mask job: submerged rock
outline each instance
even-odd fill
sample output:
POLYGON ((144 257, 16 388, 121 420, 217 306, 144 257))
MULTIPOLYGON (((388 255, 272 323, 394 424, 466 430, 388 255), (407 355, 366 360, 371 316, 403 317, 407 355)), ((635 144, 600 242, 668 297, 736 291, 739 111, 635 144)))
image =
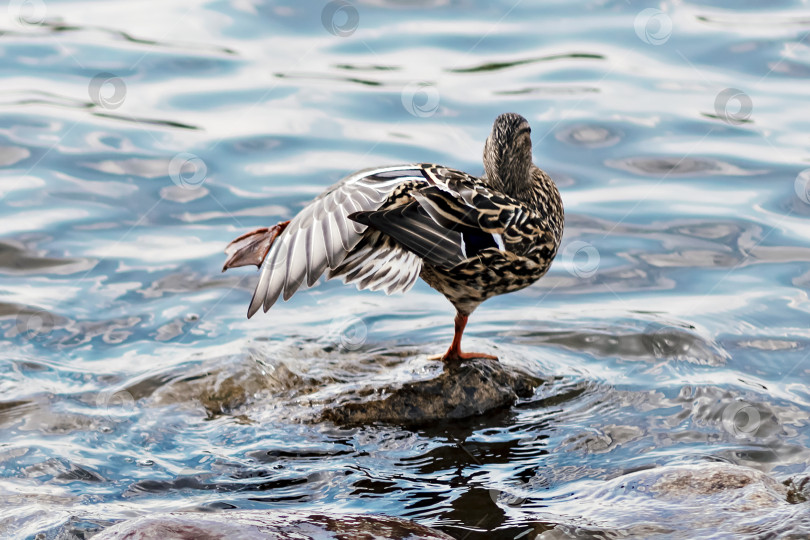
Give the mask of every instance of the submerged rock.
POLYGON ((210 418, 224 414, 236 415, 249 412, 254 405, 267 401, 278 402, 285 398, 306 390, 312 383, 291 372, 284 363, 267 364, 253 352, 222 358, 216 357, 190 369, 186 366, 161 374, 151 381, 147 380, 126 390, 136 399, 146 396, 148 405, 153 406, 177 405, 188 408, 201 407, 210 418))
POLYGON ((94 540, 174 540, 267 539, 280 540, 289 538, 326 540, 371 539, 401 539, 452 540, 451 536, 411 521, 393 517, 369 515, 336 515, 254 510, 234 510, 213 513, 179 512, 150 515, 122 522, 106 529, 94 537, 94 540))
POLYGON ((810 514, 805 503, 794 504, 802 499, 791 495, 789 487, 761 471, 728 463, 707 461, 690 464, 670 465, 629 473, 603 482, 594 489, 592 480, 572 489, 577 495, 571 499, 552 504, 540 516, 544 533, 537 538, 578 538, 591 535, 616 537, 635 536, 647 538, 692 538, 773 537, 786 532, 804 535, 810 533, 810 514), (552 529, 547 531, 548 523, 558 524, 552 529))
POLYGON ((442 419, 461 419, 511 405, 516 399, 530 397, 541 380, 497 361, 480 358, 465 361, 457 364, 448 364, 433 378, 409 382, 369 394, 360 392, 364 397, 345 400, 321 413, 321 419, 341 424, 365 424, 377 422, 392 423, 403 425, 418 425, 442 419))

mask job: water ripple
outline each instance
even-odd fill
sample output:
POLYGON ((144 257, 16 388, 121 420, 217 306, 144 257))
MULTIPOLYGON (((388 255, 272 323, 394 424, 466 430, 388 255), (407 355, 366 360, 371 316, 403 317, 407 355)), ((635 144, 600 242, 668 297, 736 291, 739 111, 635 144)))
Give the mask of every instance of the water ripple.
POLYGON ((441 0, 362 0, 343 4, 350 18, 324 21, 324 9, 281 0, 189 3, 83 5, 70 1, 25 3, 34 11, 3 11, 0 59, 0 333, 6 341, 0 364, 0 537, 86 538, 124 518, 156 510, 260 510, 376 513, 413 519, 458 537, 726 537, 805 536, 810 410, 807 381, 810 185, 807 145, 808 18, 800 2, 679 2, 646 7, 620 1, 527 3, 441 0), (385 395, 391 388, 435 377, 440 366, 426 358, 445 349, 453 331, 451 306, 421 282, 405 297, 358 292, 334 282, 319 283, 263 316, 246 321, 245 312, 257 275, 249 269, 221 275, 224 245, 249 229, 291 218, 303 204, 348 172, 376 164, 433 161, 481 174, 481 151, 493 117, 509 109, 532 122, 535 161, 558 181, 566 207, 566 234, 549 276, 530 289, 488 301, 474 314, 464 339, 468 347, 497 352, 504 363, 538 382, 533 394, 488 415, 408 429, 396 425, 336 426, 318 419, 326 407, 385 395))

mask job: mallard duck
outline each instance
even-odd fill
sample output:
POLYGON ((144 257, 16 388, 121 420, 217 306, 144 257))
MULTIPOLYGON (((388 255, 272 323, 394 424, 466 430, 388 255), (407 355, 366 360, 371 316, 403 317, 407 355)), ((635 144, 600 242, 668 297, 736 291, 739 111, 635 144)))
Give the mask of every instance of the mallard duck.
POLYGON ((260 267, 260 277, 247 312, 250 319, 262 306, 265 312, 282 296, 286 302, 304 282, 311 287, 328 268, 328 278, 340 277, 361 289, 382 290, 389 294, 408 291, 419 277, 445 296, 456 309, 454 339, 442 358, 447 363, 472 358, 497 358, 489 354, 461 352, 461 338, 470 315, 485 299, 527 287, 546 273, 558 250, 563 232, 564 214, 560 193, 552 179, 532 162, 531 130, 526 118, 514 113, 498 115, 483 150, 485 177, 477 177, 443 166, 425 163, 372 168, 354 173, 329 188, 291 220, 242 235, 227 246, 224 269, 254 264, 260 267))

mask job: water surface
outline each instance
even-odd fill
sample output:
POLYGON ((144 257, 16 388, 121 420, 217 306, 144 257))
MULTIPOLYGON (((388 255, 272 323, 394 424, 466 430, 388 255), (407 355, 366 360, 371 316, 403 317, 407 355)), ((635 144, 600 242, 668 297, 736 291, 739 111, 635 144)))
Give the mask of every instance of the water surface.
MULTIPOLYGON (((0 19, 0 330, 0 536, 84 538, 118 520, 160 510, 240 508, 380 513, 412 519, 460 538, 529 538, 549 529, 690 537, 696 522, 673 520, 612 481, 634 471, 718 461, 758 469, 780 482, 806 475, 809 451, 810 172, 808 99, 810 14, 807 2, 638 1, 516 2, 367 0, 346 4, 259 0, 91 2, 12 0, 0 19), (323 283, 249 321, 244 316, 257 275, 249 268, 220 274, 225 244, 245 231, 289 218, 320 191, 354 169, 427 160, 481 174, 481 149, 494 117, 507 110, 521 113, 532 122, 535 161, 558 181, 567 210, 564 245, 548 276, 530 289, 488 301, 472 317, 465 344, 545 377, 535 396, 499 413, 419 430, 377 425, 351 429, 304 421, 309 411, 364 381, 396 382, 405 366, 428 370, 425 356, 443 351, 452 334, 452 311, 447 301, 421 282, 405 297, 358 291, 337 282, 323 283)), ((808 534, 800 503, 777 512, 741 511, 753 524, 734 516, 705 525, 704 535, 808 534)))

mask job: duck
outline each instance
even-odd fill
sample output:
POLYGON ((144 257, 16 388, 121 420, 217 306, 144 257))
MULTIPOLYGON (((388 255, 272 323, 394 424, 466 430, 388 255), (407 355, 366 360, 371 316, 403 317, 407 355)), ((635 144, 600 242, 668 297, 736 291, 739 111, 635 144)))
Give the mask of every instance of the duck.
POLYGON ((558 188, 550 176, 533 163, 530 123, 518 113, 503 113, 496 118, 483 149, 484 175, 479 177, 431 162, 369 168, 350 174, 321 193, 290 220, 242 234, 225 248, 227 259, 222 270, 251 265, 259 267, 260 275, 247 312, 248 319, 261 309, 266 313, 281 297, 287 302, 304 283, 311 288, 325 272, 328 279, 341 278, 359 289, 381 290, 388 294, 408 292, 419 278, 444 295, 455 308, 454 336, 446 353, 438 357, 447 364, 477 358, 497 360, 494 355, 461 351, 461 339, 470 316, 482 302, 494 296, 522 290, 546 275, 560 247, 564 226, 564 208, 558 188))

